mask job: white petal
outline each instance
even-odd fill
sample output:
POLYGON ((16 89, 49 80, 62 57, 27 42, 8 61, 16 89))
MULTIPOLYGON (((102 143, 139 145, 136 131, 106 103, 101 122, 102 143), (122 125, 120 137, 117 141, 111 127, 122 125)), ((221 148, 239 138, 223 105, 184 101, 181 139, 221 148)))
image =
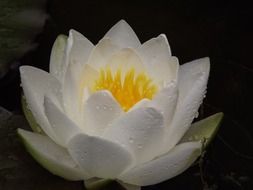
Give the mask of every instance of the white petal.
POLYGON ((151 101, 152 100, 150 100, 146 98, 145 98, 141 100, 131 107, 128 111, 129 112, 130 112, 136 109, 147 107, 149 107, 149 105, 151 101))
MULTIPOLYGON (((199 107, 203 100, 206 89, 209 73, 210 67, 209 58, 202 58, 204 59, 199 59, 185 64, 180 67, 179 76, 179 83, 178 87, 179 89, 179 93, 178 102, 173 120, 169 129, 167 133, 167 138, 169 142, 165 143, 168 148, 173 147, 181 138, 188 129, 194 118, 199 107)), ((165 148, 165 152, 169 149, 165 148)))
POLYGON ((81 102, 80 106, 83 107, 83 105, 87 99, 90 93, 89 89, 93 89, 94 87, 94 80, 95 82, 97 78, 98 80, 99 74, 99 72, 94 69, 94 68, 87 64, 86 64, 82 71, 81 78, 79 86, 79 95, 81 102))
POLYGON ((163 81, 168 82, 172 80, 177 80, 177 74, 179 65, 178 63, 178 59, 175 57, 171 57, 170 47, 166 38, 165 35, 161 35, 156 38, 154 38, 144 43, 141 47, 137 49, 138 54, 139 53, 142 60, 149 73, 158 83, 162 83, 163 81))
POLYGON ((57 80, 57 79, 52 76, 48 73, 42 70, 29 66, 22 66, 21 68, 20 66, 21 80, 23 89, 27 104, 28 104, 29 108, 32 112, 34 117, 40 126, 46 134, 58 143, 61 144, 61 143, 54 133, 48 121, 46 115, 45 117, 43 102, 44 104, 44 97, 46 94, 51 97, 52 97, 52 101, 57 99, 57 94, 59 94, 60 90, 60 84, 57 80), (56 92, 56 94, 54 93, 52 92, 56 92))
POLYGON ((100 135, 108 125, 110 125, 114 119, 119 117, 123 112, 123 111, 120 106, 110 92, 103 90, 104 91, 99 91, 91 95, 85 103, 84 114, 85 119, 84 120, 86 129, 87 129, 89 134, 96 135, 100 135))
POLYGON ((149 74, 153 77, 154 81, 164 87, 166 87, 169 83, 173 82, 177 82, 178 78, 179 62, 177 58, 173 56, 166 60, 158 60, 156 64, 152 66, 148 66, 149 74))
POLYGON ((209 74, 210 66, 210 59, 207 57, 199 59, 198 59, 184 64, 180 66, 179 75, 178 82, 179 80, 179 87, 180 95, 181 99, 188 95, 188 93, 189 93, 196 82, 197 81, 201 79, 203 80, 203 83, 207 82, 209 74))
POLYGON ((112 141, 120 144, 126 148, 135 155, 136 159, 138 163, 147 161, 154 158, 160 150, 159 148, 163 142, 163 116, 159 112, 152 108, 140 108, 126 113, 121 117, 113 122, 111 127, 106 129, 103 137, 112 141))
POLYGON ((88 172, 97 177, 109 179, 112 179, 116 177, 126 169, 133 161, 131 154, 119 145, 99 137, 94 137, 83 134, 78 134, 71 139, 68 144, 68 149, 73 158, 79 165, 83 170, 88 172))
POLYGON ((55 41, 52 48, 50 59, 50 66, 49 71, 50 69, 50 74, 51 74, 55 77, 60 81, 64 80, 63 79, 63 75, 62 71, 67 69, 63 67, 66 67, 64 59, 65 57, 65 50, 67 42, 67 36, 63 35, 59 35, 55 41))
POLYGON ((54 174, 62 177, 69 180, 80 180, 87 179, 91 177, 90 175, 86 173, 81 171, 70 156, 67 151, 67 150, 56 144, 49 138, 46 136, 41 135, 23 130, 24 129, 18 129, 18 133, 22 138, 27 149, 32 156, 44 167, 52 173, 54 174))
POLYGON ((69 65, 65 77, 63 85, 62 93, 63 95, 64 108, 65 112, 69 115, 71 119, 75 121, 76 124, 79 124, 80 122, 79 108, 79 102, 78 102, 80 99, 78 95, 79 90, 78 81, 78 76, 74 75, 75 72, 73 71, 76 69, 73 69, 72 65, 69 65))
POLYGON ((104 67, 106 63, 107 63, 109 58, 115 53, 121 49, 117 46, 118 45, 113 44, 111 40, 109 39, 103 39, 99 41, 99 42, 92 51, 88 61, 88 64, 92 67, 97 69, 98 70, 102 67, 104 67))
POLYGON ((137 74, 145 72, 145 69, 143 63, 141 59, 133 49, 129 48, 125 48, 112 55, 110 58, 107 62, 106 66, 107 66, 111 69, 113 74, 115 74, 118 69, 120 69, 122 73, 123 77, 125 73, 132 69, 134 69, 137 74))
POLYGON ((70 30, 69 35, 67 46, 67 50, 66 61, 68 64, 66 72, 63 83, 63 94, 64 104, 66 112, 70 115, 73 120, 78 121, 80 120, 80 114, 78 118, 77 116, 79 112, 79 106, 77 105, 80 105, 79 100, 80 100, 79 95, 79 91, 82 74, 84 67, 88 60, 88 58, 93 48, 93 44, 86 38, 81 34, 76 31, 72 30, 70 30))
POLYGON ((68 59, 70 65, 71 63, 79 65, 78 64, 82 67, 85 63, 86 64, 88 58, 94 46, 89 40, 80 33, 72 29, 72 30, 69 31, 68 45, 69 53, 68 59))
POLYGON ((135 48, 141 45, 139 40, 132 28, 129 25, 126 21, 122 20, 121 20, 113 26, 106 34, 104 37, 104 38, 108 38, 110 39, 116 44, 122 48, 125 48, 130 47, 135 48))
POLYGON ((126 183, 142 186, 152 185, 159 183, 178 175, 187 169, 196 159, 200 155, 200 151, 201 143, 197 142, 191 142, 187 143, 180 144, 175 147, 165 155, 159 157, 151 161, 137 166, 123 173, 123 174, 118 178, 126 183))
POLYGON ((154 62, 157 57, 163 57, 163 59, 166 59, 170 57, 171 56, 171 52, 170 47, 167 40, 166 36, 163 34, 162 34, 155 38, 153 38, 151 39, 142 44, 142 46, 138 48, 138 49, 143 57, 147 60, 147 64, 150 63, 154 62))
POLYGON ((63 113, 51 100, 51 99, 45 96, 44 104, 45 108, 45 113, 50 123, 52 128, 59 139, 63 142, 63 146, 66 147, 66 145, 70 138, 77 134, 82 132, 80 128, 79 127, 75 125, 75 123, 68 118, 68 116, 63 113))
POLYGON ((172 120, 174 115, 175 110, 177 103, 178 91, 176 83, 171 83, 171 85, 168 85, 164 88, 159 91, 152 100, 149 104, 150 107, 153 107, 160 111, 163 115, 164 119, 165 127, 168 127, 172 120))

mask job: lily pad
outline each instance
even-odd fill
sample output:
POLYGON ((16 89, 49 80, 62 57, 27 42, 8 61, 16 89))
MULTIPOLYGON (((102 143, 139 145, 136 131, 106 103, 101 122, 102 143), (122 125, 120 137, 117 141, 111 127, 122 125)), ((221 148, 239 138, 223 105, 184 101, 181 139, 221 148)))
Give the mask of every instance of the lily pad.
POLYGON ((197 122, 193 123, 189 130, 188 130, 180 141, 180 143, 192 141, 195 141, 204 140, 204 148, 209 145, 212 140, 217 132, 221 122, 224 115, 224 114, 220 112, 221 113, 217 113, 206 118, 197 122))

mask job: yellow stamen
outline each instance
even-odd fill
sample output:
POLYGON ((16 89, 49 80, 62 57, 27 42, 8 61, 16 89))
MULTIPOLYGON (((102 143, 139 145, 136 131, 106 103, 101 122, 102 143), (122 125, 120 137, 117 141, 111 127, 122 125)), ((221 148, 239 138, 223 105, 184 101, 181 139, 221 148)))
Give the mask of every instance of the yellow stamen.
POLYGON ((145 73, 144 72, 142 73, 136 74, 135 69, 131 69, 126 72, 123 77, 121 69, 119 69, 113 74, 110 68, 105 68, 107 69, 101 69, 100 72, 99 76, 95 82, 93 87, 92 92, 94 92, 102 90, 109 90, 121 106, 122 107, 124 111, 128 111, 131 107, 141 100, 145 98, 148 99, 152 99, 154 95, 157 91, 158 89, 156 85, 152 83, 152 79, 145 73))

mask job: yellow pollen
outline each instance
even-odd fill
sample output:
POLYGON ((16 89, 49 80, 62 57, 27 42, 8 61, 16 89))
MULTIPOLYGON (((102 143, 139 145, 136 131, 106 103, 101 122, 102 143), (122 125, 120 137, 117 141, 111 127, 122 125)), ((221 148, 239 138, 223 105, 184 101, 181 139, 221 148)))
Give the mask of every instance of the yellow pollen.
POLYGON ((126 72, 123 77, 121 69, 118 69, 113 75, 110 68, 105 68, 107 69, 100 69, 99 77, 95 81, 92 91, 93 92, 99 91, 102 90, 109 90, 121 106, 122 107, 124 111, 128 111, 131 107, 141 100, 145 98, 148 99, 152 99, 154 95, 157 91, 158 89, 156 85, 152 83, 152 79, 146 74, 144 72, 139 74, 136 74, 135 69, 131 69, 126 72))

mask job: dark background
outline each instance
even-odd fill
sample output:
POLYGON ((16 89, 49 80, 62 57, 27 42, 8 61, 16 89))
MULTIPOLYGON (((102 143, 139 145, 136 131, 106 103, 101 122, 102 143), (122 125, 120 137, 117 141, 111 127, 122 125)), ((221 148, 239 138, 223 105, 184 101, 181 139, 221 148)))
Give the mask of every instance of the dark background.
MULTIPOLYGON (((209 56, 211 61, 211 70, 207 94, 200 111, 200 119, 220 111, 224 112, 225 117, 216 137, 204 155, 202 164, 197 164, 182 174, 161 184, 143 188, 148 190, 163 189, 180 189, 195 190, 199 189, 212 190, 220 189, 224 190, 243 189, 249 190, 253 188, 253 128, 252 124, 253 94, 253 68, 252 57, 253 31, 251 27, 253 20, 252 6, 245 2, 231 1, 189 1, 178 0, 135 2, 124 1, 72 0, 51 0, 46 7, 50 17, 41 34, 34 40, 39 44, 38 48, 24 56, 18 61, 23 65, 32 65, 48 71, 49 58, 52 45, 57 35, 62 33, 68 35, 68 30, 72 28, 82 33, 95 44, 99 41, 112 25, 124 18, 133 28, 142 42, 157 36, 162 33, 166 34, 172 49, 172 54, 178 57, 181 64, 202 57, 209 56)), ((11 170, 0 170, 0 189, 7 190, 11 189, 28 190, 34 190, 38 189, 49 190, 82 189, 82 182, 68 182, 52 175, 38 165, 25 151, 18 141, 12 147, 12 155, 17 156, 16 162, 22 166, 17 165, 11 170)), ((18 68, 12 68, 4 78, 0 80, 0 106, 16 113, 20 113, 20 81, 18 68)))

